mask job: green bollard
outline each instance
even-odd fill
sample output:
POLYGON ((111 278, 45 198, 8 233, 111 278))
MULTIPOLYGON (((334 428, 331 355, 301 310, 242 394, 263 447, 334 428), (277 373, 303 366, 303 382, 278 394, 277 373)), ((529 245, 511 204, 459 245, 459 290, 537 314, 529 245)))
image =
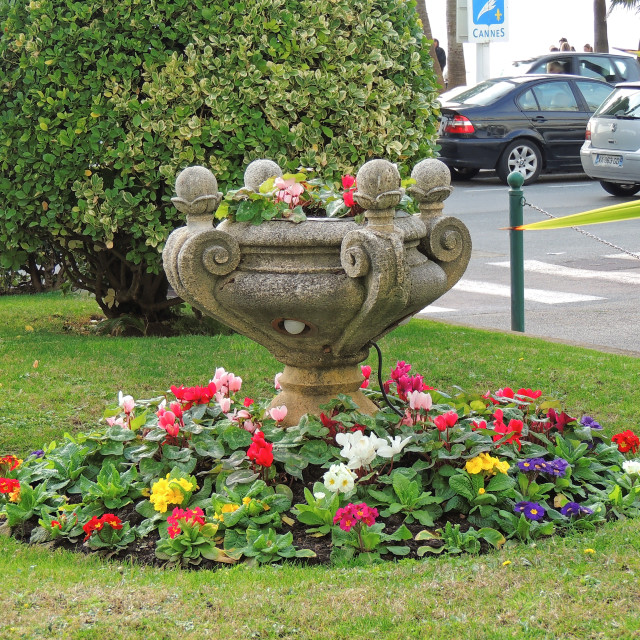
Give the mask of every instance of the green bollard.
POLYGON ((510 235, 510 261, 511 283, 511 329, 515 331, 524 332, 524 268, 523 231, 517 231, 512 228, 523 225, 523 208, 524 198, 522 188, 524 177, 520 173, 514 171, 508 175, 507 180, 510 187, 509 196, 509 209, 510 235))

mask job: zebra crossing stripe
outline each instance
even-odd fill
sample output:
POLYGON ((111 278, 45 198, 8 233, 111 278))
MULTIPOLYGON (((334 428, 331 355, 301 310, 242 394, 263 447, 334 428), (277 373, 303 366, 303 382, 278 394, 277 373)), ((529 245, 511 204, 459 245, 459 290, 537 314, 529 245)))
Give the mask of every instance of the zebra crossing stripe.
MULTIPOLYGON (((584 269, 580 269, 559 265, 555 265, 535 260, 524 260, 524 270, 528 272, 545 274, 580 279, 596 279, 625 284, 640 284, 640 273, 636 272, 622 271, 613 272, 584 269)), ((491 262, 490 265, 510 268, 510 261, 502 262, 491 262)))
MULTIPOLYGON (((537 289, 525 288, 524 293, 525 300, 547 304, 563 304, 587 301, 603 300, 604 298, 596 296, 578 294, 537 289)), ((488 282, 462 279, 454 286, 452 290, 485 295, 493 295, 507 298, 511 296, 511 287, 508 285, 504 285, 488 282)))

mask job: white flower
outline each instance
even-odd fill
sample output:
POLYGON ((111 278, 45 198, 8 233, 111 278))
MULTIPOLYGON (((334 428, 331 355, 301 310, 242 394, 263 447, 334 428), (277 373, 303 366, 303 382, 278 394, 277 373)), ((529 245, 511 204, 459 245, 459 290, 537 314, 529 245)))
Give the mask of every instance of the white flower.
POLYGON ((376 456, 378 448, 386 444, 385 440, 378 437, 374 434, 367 436, 358 431, 349 433, 340 433, 336 435, 336 442, 342 446, 341 455, 348 460, 347 467, 350 469, 358 469, 371 463, 376 456))
POLYGON ((635 474, 640 474, 640 460, 636 459, 637 460, 629 460, 625 461, 622 465, 625 472, 630 475, 635 474))
POLYGON ((321 500, 325 498, 326 494, 323 492, 318 491, 313 494, 315 499, 317 500, 321 500))
POLYGON ((329 470, 324 474, 323 479, 325 486, 330 491, 333 493, 348 493, 352 491, 354 487, 354 482, 357 478, 356 474, 349 469, 344 464, 340 463, 331 466, 329 470))
POLYGON ((393 456, 401 452, 404 447, 412 438, 410 436, 402 440, 400 434, 394 437, 388 436, 389 444, 385 444, 379 447, 376 454, 385 458, 393 458, 393 456))

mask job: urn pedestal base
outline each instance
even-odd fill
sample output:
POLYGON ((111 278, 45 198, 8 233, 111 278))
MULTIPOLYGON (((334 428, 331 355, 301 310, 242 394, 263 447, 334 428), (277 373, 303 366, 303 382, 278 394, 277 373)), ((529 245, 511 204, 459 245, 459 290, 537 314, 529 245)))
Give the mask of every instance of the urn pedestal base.
POLYGON ((283 374, 280 378, 280 384, 283 390, 272 400, 271 407, 285 405, 288 411, 282 426, 286 427, 298 424, 302 416, 309 413, 320 416, 321 411, 319 406, 329 402, 341 394, 350 396, 364 414, 374 415, 378 410, 378 406, 367 397, 360 390, 363 379, 360 367, 356 365, 349 365, 337 367, 309 369, 286 365, 283 374))

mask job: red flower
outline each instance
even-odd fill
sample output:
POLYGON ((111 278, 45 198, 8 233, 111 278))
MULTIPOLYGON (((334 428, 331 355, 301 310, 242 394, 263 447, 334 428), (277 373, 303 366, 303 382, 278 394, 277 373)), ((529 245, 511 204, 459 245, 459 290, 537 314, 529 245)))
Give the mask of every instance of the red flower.
POLYGON ((342 185, 345 190, 343 193, 343 201, 347 207, 352 207, 355 205, 355 201, 353 195, 357 188, 355 176, 347 175, 342 177, 342 185))
POLYGON ((629 451, 635 454, 640 446, 640 440, 630 429, 617 434, 612 437, 612 442, 616 443, 620 452, 625 454, 629 451))
POLYGON ((487 422, 484 420, 479 421, 481 422, 476 422, 474 419, 472 422, 473 426, 472 427, 472 431, 474 431, 480 429, 487 429, 487 422))
POLYGON ((58 521, 56 520, 52 520, 50 524, 52 529, 56 527, 57 527, 60 529, 62 528, 62 524, 58 521))
POLYGON ((189 409, 195 404, 208 404, 215 394, 217 390, 216 384, 212 381, 205 387, 199 386, 189 387, 185 388, 182 384, 181 387, 171 386, 171 391, 182 404, 185 410, 189 409))
POLYGON ((20 488, 20 484, 18 480, 5 478, 0 478, 0 493, 12 493, 16 490, 20 488))
POLYGON ((263 432, 256 430, 252 438, 252 442, 247 452, 248 458, 256 462, 256 464, 266 467, 268 467, 272 465, 274 457, 272 452, 273 444, 265 441, 263 432))
POLYGON ((0 465, 7 465, 9 471, 16 469, 20 465, 22 461, 15 456, 10 454, 0 458, 0 465))
POLYGON ((526 397, 534 400, 540 397, 543 391, 539 390, 534 391, 529 388, 522 388, 517 391, 518 395, 526 397))
POLYGON ((449 411, 434 418, 434 422, 438 430, 442 432, 449 428, 454 426, 458 419, 458 414, 454 411, 449 411))
POLYGON ((103 515, 101 519, 103 524, 107 524, 113 529, 119 530, 123 528, 123 524, 119 517, 118 517, 113 514, 108 513, 103 515))
POLYGON ((254 402, 254 400, 246 396, 243 402, 244 407, 248 407, 252 405, 254 402))
POLYGON ((523 422, 519 420, 512 419, 507 426, 502 420, 502 411, 497 409, 496 414, 500 411, 500 420, 494 421, 493 430, 497 433, 493 437, 493 441, 496 442, 500 440, 505 436, 511 434, 511 436, 504 443, 515 443, 520 451, 521 445, 520 438, 522 434, 523 422))
POLYGON ((86 534, 84 540, 87 540, 95 531, 99 531, 103 528, 105 524, 109 525, 112 529, 116 529, 118 530, 123 528, 123 524, 119 518, 113 514, 107 513, 99 518, 94 516, 82 527, 86 534))
POLYGON ((562 433, 566 425, 570 423, 575 421, 575 419, 564 412, 559 414, 552 408, 550 408, 547 414, 550 424, 549 428, 554 427, 558 429, 562 433))
POLYGON ((94 516, 82 527, 86 534, 84 540, 87 540, 95 531, 99 531, 103 528, 104 524, 101 519, 97 518, 97 516, 94 516))

